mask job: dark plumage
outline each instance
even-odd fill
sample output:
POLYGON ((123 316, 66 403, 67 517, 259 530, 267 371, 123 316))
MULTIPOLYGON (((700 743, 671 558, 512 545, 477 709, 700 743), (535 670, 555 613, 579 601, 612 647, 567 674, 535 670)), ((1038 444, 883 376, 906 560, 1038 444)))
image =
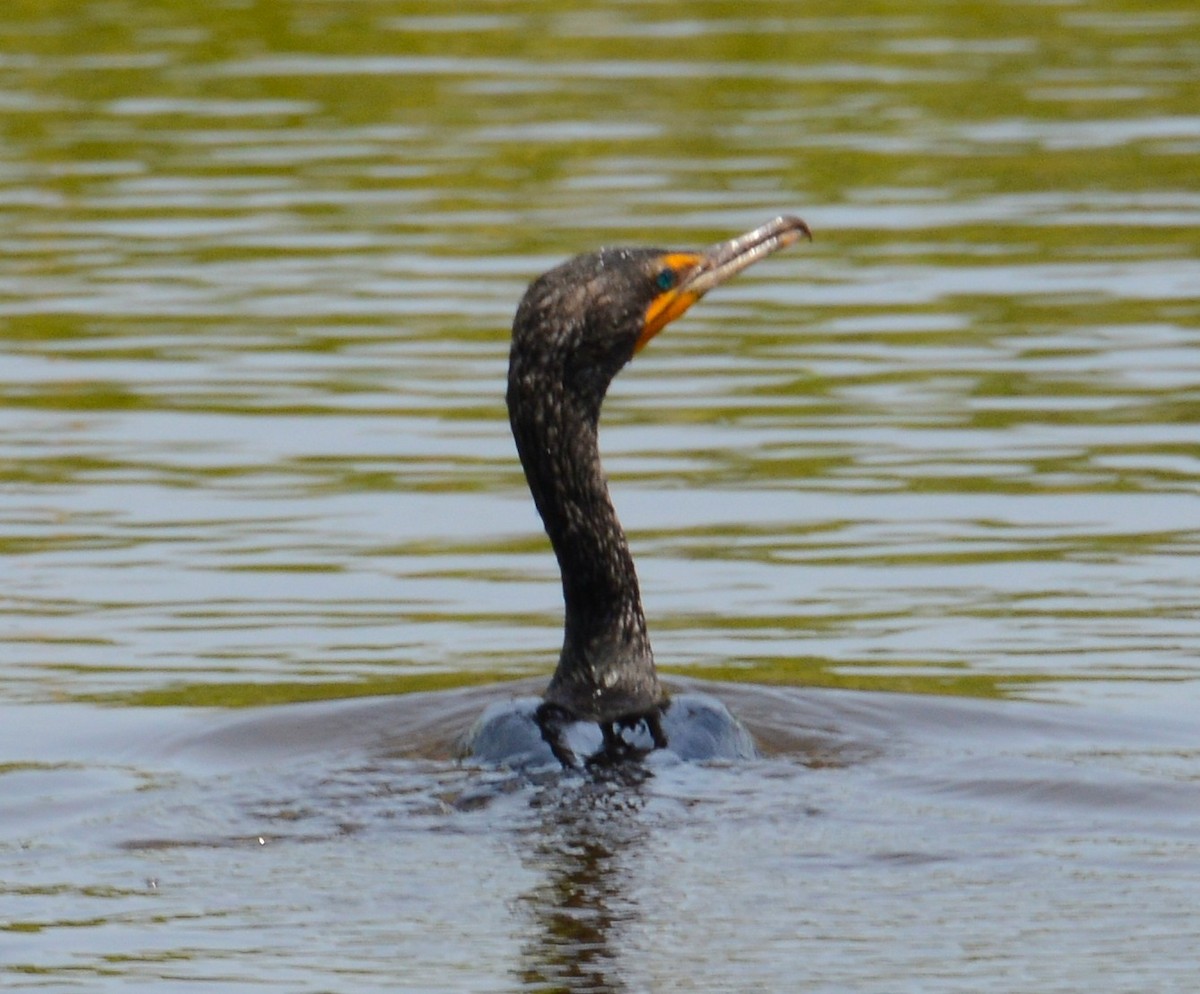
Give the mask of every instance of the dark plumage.
POLYGON ((565 629, 561 657, 537 717, 543 735, 561 761, 569 764, 574 758, 560 740, 561 728, 574 719, 599 723, 604 731, 605 753, 616 754, 624 749, 621 731, 644 721, 656 747, 667 744, 658 720, 668 700, 655 670, 633 559, 610 498, 598 451, 598 420, 609 383, 640 347, 705 293, 755 261, 810 234, 800 219, 780 218, 756 230, 702 252, 673 252, 657 249, 607 249, 574 258, 537 278, 528 288, 514 319, 507 394, 510 421, 525 475, 560 565, 565 605, 565 629))

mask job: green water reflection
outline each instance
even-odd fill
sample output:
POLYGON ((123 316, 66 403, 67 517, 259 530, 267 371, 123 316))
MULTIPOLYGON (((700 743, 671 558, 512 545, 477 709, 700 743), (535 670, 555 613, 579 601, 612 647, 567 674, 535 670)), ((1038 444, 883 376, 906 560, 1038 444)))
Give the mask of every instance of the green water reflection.
POLYGON ((666 670, 739 680, 977 695, 1072 695, 1072 686, 1196 680, 1197 424, 1200 420, 1200 193, 1195 75, 1198 14, 1187 5, 914 3, 846 9, 838 4, 363 3, 11 2, 0 30, 0 203, 6 222, 0 297, 0 568, 6 572, 0 697, 226 706, 431 689, 548 672, 558 643, 558 584, 509 443, 502 400, 508 319, 526 281, 564 255, 616 240, 692 246, 792 209, 813 223, 817 241, 717 294, 649 350, 617 384, 606 413, 604 445, 619 508, 631 531, 660 662, 666 670))

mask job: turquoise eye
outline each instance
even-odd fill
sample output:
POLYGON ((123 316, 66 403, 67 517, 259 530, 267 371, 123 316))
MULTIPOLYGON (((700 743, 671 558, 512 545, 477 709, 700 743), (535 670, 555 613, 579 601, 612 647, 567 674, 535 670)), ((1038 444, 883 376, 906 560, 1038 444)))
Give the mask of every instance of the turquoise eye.
POLYGON ((664 269, 657 274, 656 284, 660 290, 670 290, 676 283, 677 279, 677 275, 675 271, 671 269, 664 269))

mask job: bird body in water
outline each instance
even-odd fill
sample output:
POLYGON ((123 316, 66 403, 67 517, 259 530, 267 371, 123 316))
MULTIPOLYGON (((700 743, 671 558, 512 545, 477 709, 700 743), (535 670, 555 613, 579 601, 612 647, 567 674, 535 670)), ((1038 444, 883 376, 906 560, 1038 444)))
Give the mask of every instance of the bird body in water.
MULTIPOLYGON (((649 340, 709 291, 759 259, 812 234, 799 218, 780 217, 752 231, 699 252, 639 248, 605 249, 575 257, 532 281, 514 318, 507 391, 509 417, 520 461, 560 566, 565 608, 564 640, 557 668, 540 704, 486 714, 472 734, 468 749, 475 755, 496 760, 509 746, 498 746, 500 726, 510 738, 514 728, 533 729, 563 765, 574 766, 579 748, 568 743, 568 728, 579 722, 600 726, 601 742, 591 760, 643 755, 651 748, 667 747, 669 740, 690 740, 687 723, 720 702, 680 702, 673 708, 657 676, 632 555, 614 508, 599 457, 598 428, 601 406, 612 379, 649 340)), ((744 733, 723 738, 744 745, 744 733)))

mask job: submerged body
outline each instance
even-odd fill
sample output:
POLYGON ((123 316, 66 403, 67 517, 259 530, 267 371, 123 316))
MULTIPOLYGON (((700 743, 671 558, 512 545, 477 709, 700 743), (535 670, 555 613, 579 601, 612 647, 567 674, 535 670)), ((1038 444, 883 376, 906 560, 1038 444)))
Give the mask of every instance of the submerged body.
MULTIPOLYGON (((707 292, 757 260, 811 234, 798 218, 781 217, 755 230, 701 252, 674 252, 658 249, 607 249, 574 258, 532 282, 515 315, 508 378, 507 401, 511 426, 527 481, 560 565, 565 609, 564 638, 558 666, 543 699, 530 711, 526 701, 485 717, 468 739, 469 754, 498 762, 501 741, 524 722, 563 765, 575 765, 580 755, 616 759, 666 747, 673 739, 688 740, 688 723, 698 715, 725 715, 727 732, 713 741, 739 743, 741 728, 718 702, 705 700, 704 707, 670 706, 654 665, 634 563, 610 497, 598 450, 598 424, 602 404, 611 380, 642 346, 707 292), (596 749, 581 743, 575 725, 596 724, 601 735, 596 749)), ((724 755, 734 759, 740 747, 728 746, 724 755)))
MULTIPOLYGON (((688 761, 751 759, 757 754, 751 735, 720 701, 707 694, 691 692, 673 695, 662 712, 660 726, 668 744, 660 748, 671 758, 688 761)), ((541 698, 523 697, 489 706, 469 734, 470 754, 479 761, 521 768, 553 764, 559 757, 543 733, 537 714, 544 702, 541 698)), ((602 725, 589 721, 578 720, 567 723, 560 731, 560 747, 575 756, 588 757, 590 761, 609 761, 646 754, 656 748, 652 738, 644 728, 632 728, 622 738, 625 748, 614 752, 606 742, 602 725)))

